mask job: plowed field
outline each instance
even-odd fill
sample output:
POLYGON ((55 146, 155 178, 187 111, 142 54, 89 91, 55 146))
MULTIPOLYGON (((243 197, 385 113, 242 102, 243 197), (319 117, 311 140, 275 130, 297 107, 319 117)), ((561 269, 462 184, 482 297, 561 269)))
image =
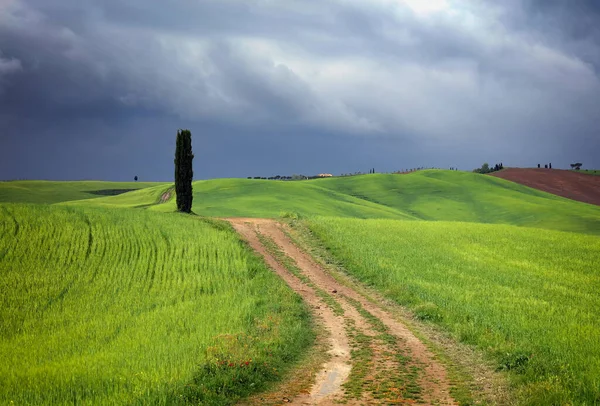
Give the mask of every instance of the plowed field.
POLYGON ((537 169, 515 168, 509 168, 491 175, 515 182, 530 187, 560 196, 579 201, 596 205, 600 205, 600 177, 591 176, 581 173, 564 170, 552 169, 537 169))

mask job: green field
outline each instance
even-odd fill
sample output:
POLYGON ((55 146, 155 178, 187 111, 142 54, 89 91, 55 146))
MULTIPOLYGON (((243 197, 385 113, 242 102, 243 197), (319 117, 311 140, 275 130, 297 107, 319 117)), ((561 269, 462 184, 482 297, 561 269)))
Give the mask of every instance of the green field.
MULTIPOLYGON (((546 193, 495 177, 463 172, 434 170, 427 170, 405 175, 387 175, 381 174, 291 182, 241 179, 222 179, 194 182, 194 212, 204 216, 227 217, 253 217, 276 218, 287 212, 292 212, 304 216, 321 216, 367 218, 381 218, 411 220, 437 220, 505 224, 596 234, 600 234, 600 207, 574 201, 546 193)), ((165 211, 175 211, 175 200, 164 204, 152 206, 150 210, 165 211)), ((103 205, 117 204, 128 195, 103 198, 103 205)), ((96 199, 90 203, 102 201, 96 199)))
POLYGON ((574 171, 575 172, 592 175, 600 175, 600 170, 588 170, 582 169, 584 170, 574 171))
MULTIPOLYGON (((155 205, 161 204, 161 198, 163 194, 168 193, 169 197, 168 201, 175 201, 172 184, 161 184, 113 196, 99 196, 78 200, 61 202, 65 205, 87 206, 86 207, 92 206, 110 208, 148 208, 155 205)), ((167 210, 171 212, 176 210, 167 210)), ((174 208, 176 206, 169 206, 174 208)))
MULTIPOLYGON (((295 213, 302 216, 319 216, 413 220, 456 221, 515 225, 596 234, 600 234, 600 207, 570 200, 495 177, 457 171, 425 170, 405 175, 391 175, 379 174, 305 181, 281 181, 234 179, 219 179, 194 182, 194 198, 193 211, 201 216, 277 218, 286 213, 295 213)), ((175 198, 159 205, 160 195, 172 185, 161 184, 154 187, 115 196, 102 197, 65 203, 73 205, 91 205, 107 207, 143 207, 154 211, 175 212, 175 198)))
MULTIPOLYGON (((197 214, 218 217, 251 217, 274 218, 279 217, 284 211, 297 212, 306 215, 329 215, 368 218, 398 218, 411 219, 412 216, 392 208, 381 205, 327 188, 314 181, 294 181, 290 182, 240 179, 220 179, 218 180, 200 181, 194 182, 194 202, 193 209, 197 214)), ((174 211, 176 202, 172 201, 164 205, 152 208, 161 211, 174 211)))
POLYGON ((50 204, 67 201, 95 198, 103 196, 92 192, 104 191, 125 190, 141 189, 154 186, 169 185, 165 183, 151 182, 115 182, 93 181, 5 181, 0 183, 0 202, 29 203, 50 204))
POLYGON ((17 204, 0 204, 0 364, 0 404, 172 404, 192 402, 226 404, 248 393, 262 389, 300 355, 313 339, 308 313, 298 297, 280 280, 242 243, 229 227, 177 214, 162 214, 140 210, 88 208, 17 204))
MULTIPOLYGON (((161 203, 161 196, 173 186, 167 183, 60 182, 0 182, 0 202, 29 202, 38 204, 0 203, 0 403, 131 403, 228 402, 246 394, 244 387, 259 390, 298 357, 312 341, 311 325, 305 307, 239 240, 228 226, 175 213, 175 196, 161 203), (142 189, 112 196, 90 193, 98 190, 133 189, 142 189), (268 369, 256 360, 268 360, 268 369)), ((600 404, 600 323, 597 316, 600 303, 600 207, 565 199, 494 177, 465 172, 428 170, 404 175, 371 175, 289 182, 239 179, 219 179, 194 182, 194 212, 202 216, 277 218, 285 214, 304 217, 309 228, 351 274, 396 301, 413 309, 418 318, 437 323, 461 340, 478 346, 511 376, 522 404, 600 404)))
POLYGON ((502 225, 447 222, 417 222, 328 218, 310 220, 310 228, 351 274, 401 304, 413 308, 417 317, 439 323, 453 333, 461 341, 477 345, 494 358, 499 368, 512 371, 512 376, 519 388, 524 404, 559 405, 572 403, 592 405, 600 401, 600 321, 598 314, 600 303, 600 239, 596 236, 502 225))

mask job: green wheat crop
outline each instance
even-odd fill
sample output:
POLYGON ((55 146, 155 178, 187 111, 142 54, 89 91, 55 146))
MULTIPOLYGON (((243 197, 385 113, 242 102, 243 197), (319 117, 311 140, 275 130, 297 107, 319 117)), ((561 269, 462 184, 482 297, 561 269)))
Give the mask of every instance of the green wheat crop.
POLYGON ((170 404, 179 403, 228 404, 249 393, 262 389, 271 381, 311 343, 312 336, 308 314, 299 298, 258 259, 227 226, 217 227, 193 217, 134 210, 3 204, 0 208, 0 404, 80 404, 170 404))
POLYGON ((97 181, 47 181, 31 180, 29 181, 6 181, 0 182, 0 202, 23 203, 51 204, 68 201, 98 198, 103 195, 94 193, 95 192, 119 189, 120 190, 134 190, 158 186, 168 187, 169 183, 147 182, 119 182, 97 181))
MULTIPOLYGON (((382 218, 406 220, 459 221, 515 225, 595 234, 600 235, 600 207, 567 199, 487 175, 454 171, 428 170, 405 175, 392 175, 380 174, 301 181, 280 181, 237 179, 218 179, 195 182, 193 212, 202 215, 224 217, 256 217, 277 218, 284 212, 293 212, 303 216, 328 216, 356 218, 382 218)), ((175 202, 151 206, 151 210, 175 211, 175 202)), ((104 203, 116 202, 120 196, 104 199, 104 203)))
POLYGON ((600 398, 600 238, 588 235, 511 226, 450 222, 420 222, 318 218, 309 222, 313 231, 354 276, 398 302, 413 308, 417 317, 439 323, 465 342, 478 345, 497 361, 498 369, 509 371, 518 386, 524 404, 598 404, 600 398))

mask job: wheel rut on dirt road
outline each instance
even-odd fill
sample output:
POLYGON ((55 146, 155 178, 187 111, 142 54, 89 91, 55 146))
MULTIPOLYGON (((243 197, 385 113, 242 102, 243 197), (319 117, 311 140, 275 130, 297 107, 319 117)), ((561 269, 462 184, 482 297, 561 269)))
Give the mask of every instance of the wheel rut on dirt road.
POLYGON ((329 360, 319 369, 311 389, 298 394, 288 393, 284 402, 297 405, 368 404, 401 404, 456 405, 450 394, 450 385, 445 368, 419 339, 404 325, 382 306, 373 303, 355 290, 338 282, 290 239, 283 225, 271 219, 250 219, 236 218, 228 220, 234 228, 267 263, 310 307, 317 320, 326 328, 329 347, 329 360))

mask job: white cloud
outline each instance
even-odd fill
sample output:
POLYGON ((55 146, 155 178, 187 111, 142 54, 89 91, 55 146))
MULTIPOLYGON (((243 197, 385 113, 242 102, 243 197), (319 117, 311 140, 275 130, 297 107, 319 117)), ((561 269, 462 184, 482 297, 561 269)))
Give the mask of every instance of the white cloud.
POLYGON ((447 11, 452 7, 447 0, 403 0, 403 2, 411 8, 415 13, 419 14, 424 15, 436 12, 447 11))

